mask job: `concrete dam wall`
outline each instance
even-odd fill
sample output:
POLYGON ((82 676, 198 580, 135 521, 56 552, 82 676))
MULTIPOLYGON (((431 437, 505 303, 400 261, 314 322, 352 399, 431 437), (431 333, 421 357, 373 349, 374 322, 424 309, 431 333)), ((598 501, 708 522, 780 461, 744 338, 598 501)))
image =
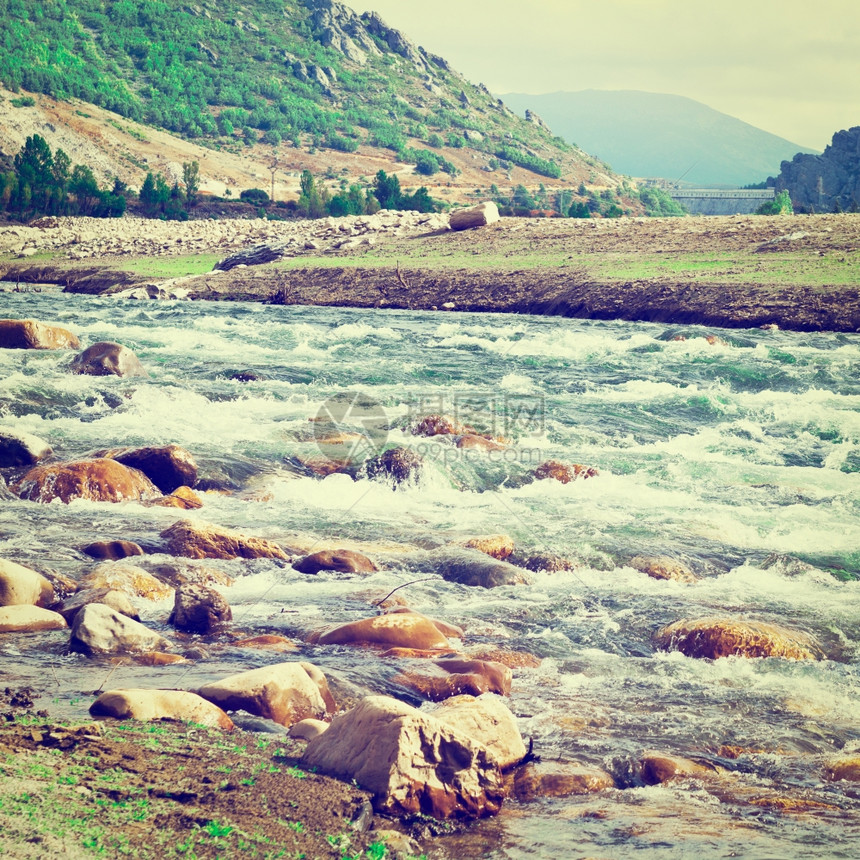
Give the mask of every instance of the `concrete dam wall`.
POLYGON ((719 215, 752 214, 764 203, 774 198, 774 188, 749 190, 745 189, 714 190, 710 189, 673 189, 669 191, 671 197, 693 215, 719 215))

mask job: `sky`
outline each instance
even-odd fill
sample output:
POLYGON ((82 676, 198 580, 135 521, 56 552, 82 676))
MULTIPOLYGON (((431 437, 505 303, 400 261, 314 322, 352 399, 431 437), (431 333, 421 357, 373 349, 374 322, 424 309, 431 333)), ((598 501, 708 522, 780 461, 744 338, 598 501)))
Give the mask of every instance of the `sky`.
POLYGON ((377 10, 386 22, 429 51, 444 57, 472 83, 484 83, 493 93, 539 93, 593 89, 629 89, 686 96, 802 146, 822 150, 838 130, 860 125, 860 2, 856 0, 656 0, 346 0, 357 11, 377 10))

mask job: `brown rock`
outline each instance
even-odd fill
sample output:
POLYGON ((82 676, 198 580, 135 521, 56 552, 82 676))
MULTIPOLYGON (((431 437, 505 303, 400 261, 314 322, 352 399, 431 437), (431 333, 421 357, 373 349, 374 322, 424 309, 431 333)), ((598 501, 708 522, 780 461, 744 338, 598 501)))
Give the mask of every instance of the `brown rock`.
POLYGON ((474 537, 465 540, 460 544, 467 549, 474 549, 498 560, 507 560, 514 550, 514 541, 510 536, 503 534, 494 535, 474 537))
POLYGON ((394 487, 405 482, 413 482, 418 480, 423 470, 424 462, 420 455, 406 448, 399 447, 386 450, 381 454, 367 461, 364 468, 369 479, 380 479, 392 483, 394 487))
POLYGON ((445 700, 432 714, 436 719, 467 735, 489 751, 503 770, 523 760, 527 752, 514 716, 499 696, 489 693, 479 696, 463 695, 445 700))
POLYGON ((656 752, 645 752, 640 762, 641 774, 644 782, 649 785, 661 784, 677 778, 711 775, 715 772, 713 768, 707 767, 687 758, 656 752))
POLYGON ((685 619, 669 625, 658 632, 655 637, 655 645, 664 650, 677 650, 689 657, 716 658, 734 655, 751 658, 760 657, 781 657, 798 660, 816 660, 824 658, 823 652, 813 637, 802 632, 759 621, 714 617, 693 620, 685 619))
POLYGON ((429 676, 412 672, 404 672, 393 677, 392 682, 408 687, 430 701, 438 702, 462 695, 478 696, 490 690, 486 678, 476 673, 462 673, 448 674, 441 676, 429 676))
POLYGON ((287 554, 280 546, 264 539, 253 537, 207 524, 186 521, 178 522, 162 532, 160 536, 168 541, 168 551, 172 554, 196 559, 209 558, 223 559, 242 558, 273 558, 288 559, 287 554))
POLYGON ((70 462, 37 466, 30 470, 13 488, 21 498, 42 503, 48 503, 58 498, 65 503, 80 498, 92 501, 118 502, 128 500, 142 500, 155 498, 161 494, 150 480, 141 472, 110 459, 97 458, 70 462))
POLYGON ((829 762, 825 765, 825 777, 830 781, 837 781, 844 780, 852 782, 860 782, 860 755, 853 755, 833 760, 829 762))
POLYGON ((550 573, 573 570, 578 566, 570 560, 553 553, 541 552, 528 554, 516 552, 506 560, 518 566, 534 572, 542 571, 550 573))
POLYGON ((197 584, 182 585, 176 590, 174 607, 168 621, 178 629, 187 632, 202 634, 208 634, 216 631, 232 620, 232 611, 226 599, 213 589, 197 584))
POLYGON ((491 692, 503 696, 510 695, 512 680, 512 670, 501 663, 476 659, 448 658, 435 661, 435 665, 450 673, 458 674, 477 675, 482 679, 485 689, 471 695, 478 695, 485 692, 491 692))
POLYGON ((93 603, 84 607, 78 612, 73 627, 69 649, 89 654, 110 653, 143 652, 161 649, 168 645, 167 641, 157 633, 140 623, 119 613, 103 604, 93 603))
POLYGON ((135 354, 126 347, 114 342, 97 342, 87 348, 71 361, 69 368, 72 372, 83 375, 101 376, 112 375, 123 377, 142 377, 148 375, 135 354))
POLYGON ((336 707, 323 673, 312 664, 304 662, 285 662, 237 674, 206 685, 198 690, 199 695, 227 710, 244 710, 250 713, 288 726, 307 718, 323 718, 327 712, 334 713, 336 707))
POLYGON ((148 503, 153 506, 170 507, 188 510, 199 509, 203 507, 203 503, 199 496, 192 490, 184 485, 176 489, 173 493, 161 497, 148 503))
POLYGON ((0 633, 15 632, 33 632, 68 628, 66 622, 60 614, 38 606, 21 604, 0 607, 0 633))
POLYGON ((133 662, 139 665, 154 667, 179 664, 189 662, 186 658, 178 654, 156 651, 152 651, 139 654, 132 655, 133 662))
POLYGON ((309 741, 323 734, 329 727, 329 723, 315 719, 310 718, 300 721, 291 726, 288 733, 291 738, 300 739, 309 741))
POLYGON ((118 560, 135 556, 143 555, 144 551, 138 544, 131 541, 121 540, 115 540, 111 541, 97 541, 90 544, 83 548, 82 552, 96 559, 113 560, 118 560))
POLYGON ((76 349, 80 347, 80 343, 77 337, 66 329, 29 319, 22 320, 0 319, 0 348, 35 349, 76 349))
POLYGON ((310 574, 316 574, 321 570, 329 570, 348 573, 367 573, 376 571, 377 567, 369 558, 361 553, 345 549, 336 550, 321 550, 292 563, 293 568, 301 573, 310 574))
POLYGON ((666 556, 636 556, 630 562, 631 567, 653 578, 663 580, 669 580, 686 583, 693 583, 698 581, 698 577, 694 574, 692 570, 681 562, 666 556))
POLYGON ((527 652, 512 651, 487 647, 480 647, 469 650, 469 658, 478 659, 502 664, 512 669, 519 668, 538 668, 542 662, 541 658, 527 652))
POLYGON ((57 609, 69 625, 73 624, 76 616, 84 607, 92 603, 101 603, 122 614, 139 621, 139 614, 128 598, 127 594, 121 591, 105 587, 83 589, 63 601, 57 609))
POLYGON ((48 579, 32 569, 0 557, 0 606, 29 604, 30 605, 48 606, 54 601, 54 588, 48 579))
POLYGON ((463 639, 465 635, 463 628, 438 619, 430 618, 410 608, 398 606, 388 610, 386 614, 406 614, 417 615, 428 620, 446 637, 458 639, 463 639))
POLYGON ((435 414, 431 414, 423 418, 414 425, 411 431, 413 435, 425 437, 431 437, 439 435, 459 435, 474 432, 473 428, 464 425, 446 416, 435 414))
POLYGON ((497 205, 490 200, 468 209, 463 209, 452 212, 449 223, 452 230, 461 230, 487 226, 501 220, 497 205))
POLYGON ((124 689, 105 692, 91 705, 89 711, 92 716, 101 717, 113 717, 117 719, 133 719, 142 721, 171 720, 201 724, 208 727, 229 730, 234 728, 233 722, 221 709, 192 692, 173 690, 124 689))
POLYGON ((566 484, 579 478, 585 479, 597 476, 599 472, 596 468, 584 466, 580 464, 568 464, 553 460, 549 460, 539 465, 534 472, 534 477, 539 480, 548 479, 553 479, 561 483, 566 484))
POLYGON ((1 427, 0 432, 0 468, 16 467, 33 465, 54 453, 52 447, 39 438, 30 434, 22 433, 7 427, 1 427))
POLYGON ((503 586, 528 584, 531 580, 521 569, 507 562, 489 558, 482 553, 466 550, 461 551, 447 551, 436 560, 435 565, 436 572, 445 580, 469 586, 491 588, 503 586))
POLYGON ((173 589, 144 569, 123 561, 116 562, 104 562, 98 565, 81 579, 81 586, 88 588, 106 588, 113 589, 148 600, 157 601, 172 598, 173 589))
POLYGON ((353 780, 374 794, 374 805, 380 811, 391 814, 423 814, 442 819, 457 817, 475 818, 496 814, 500 809, 503 793, 500 769, 494 757, 467 735, 410 706, 385 696, 372 696, 364 699, 353 709, 335 719, 325 733, 309 742, 302 759, 303 766, 312 767, 345 780, 353 780))
POLYGON ((409 612, 402 613, 394 612, 383 615, 342 624, 320 634, 316 640, 320 644, 378 645, 382 646, 427 649, 446 649, 450 647, 446 637, 431 620, 417 613, 409 612))
POLYGON ((176 559, 169 562, 152 566, 151 570, 159 579, 175 588, 187 584, 197 584, 207 586, 217 586, 230 587, 235 584, 235 578, 214 566, 198 564, 194 561, 180 559, 176 559))
POLYGON ((497 451, 504 450, 508 447, 505 443, 477 434, 465 434, 456 437, 455 442, 456 447, 460 449, 465 449, 487 451, 497 451))
POLYGON ((198 468, 194 459, 188 451, 176 444, 156 447, 104 449, 96 452, 91 456, 111 459, 142 472, 165 494, 172 494, 181 486, 193 487, 197 480, 198 468))
POLYGON ((281 652, 297 651, 298 646, 288 638, 282 636, 269 634, 265 634, 258 636, 240 639, 230 643, 235 647, 251 648, 281 652))
POLYGON ((564 797, 596 793, 616 786, 610 774, 598 768, 578 764, 557 762, 532 762, 516 771, 513 784, 513 795, 523 803, 546 797, 564 797))

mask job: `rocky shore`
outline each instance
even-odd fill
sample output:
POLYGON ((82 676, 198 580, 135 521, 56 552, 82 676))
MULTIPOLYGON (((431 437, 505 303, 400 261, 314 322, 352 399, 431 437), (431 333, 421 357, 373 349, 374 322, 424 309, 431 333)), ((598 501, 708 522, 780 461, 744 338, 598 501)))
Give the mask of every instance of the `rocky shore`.
POLYGON ((490 226, 459 232, 449 230, 447 215, 383 212, 376 215, 314 221, 191 221, 183 223, 132 220, 42 219, 32 225, 0 228, 0 278, 26 285, 55 282, 71 292, 122 294, 127 297, 247 300, 293 304, 523 313, 734 327, 776 326, 796 330, 857 331, 860 327, 857 256, 860 245, 860 215, 590 220, 504 219, 490 226), (158 278, 147 274, 146 260, 174 261, 177 275, 158 278))

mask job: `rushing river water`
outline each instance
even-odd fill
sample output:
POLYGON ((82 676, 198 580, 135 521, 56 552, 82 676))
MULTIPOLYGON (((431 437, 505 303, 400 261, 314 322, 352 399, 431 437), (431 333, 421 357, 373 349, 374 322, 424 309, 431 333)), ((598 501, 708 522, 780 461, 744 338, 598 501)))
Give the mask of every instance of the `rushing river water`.
MULTIPOLYGON (((531 652, 545 659, 539 668, 515 670, 511 707, 544 760, 576 761, 609 769, 621 788, 583 797, 506 804, 502 814, 431 847, 431 857, 633 857, 856 858, 860 853, 860 785, 824 780, 825 761, 860 748, 860 681, 858 675, 860 540, 860 335, 733 330, 499 315, 354 310, 219 303, 134 303, 79 296, 3 293, 0 317, 35 318, 69 327, 86 343, 115 339, 134 350, 149 372, 149 379, 76 376, 65 371, 68 353, 0 350, 0 424, 42 437, 66 460, 106 446, 179 443, 197 458, 205 486, 235 488, 232 493, 206 493, 204 509, 188 513, 130 504, 0 502, 0 556, 78 577, 93 564, 78 549, 93 539, 127 538, 157 551, 160 532, 183 514, 298 546, 366 545, 382 569, 369 577, 303 576, 282 561, 211 562, 238 577, 227 594, 237 627, 302 637, 313 628, 370 615, 367 592, 383 595, 399 584, 424 579, 399 591, 414 608, 466 628, 466 641, 531 652), (819 638, 830 658, 820 662, 730 658, 713 661, 654 651, 652 634, 672 620, 740 614, 808 631, 819 638), (435 549, 469 535, 508 533, 525 552, 549 552, 577 562, 574 571, 534 574, 532 585, 485 590, 425 577, 435 549), (331 415, 365 435, 353 454, 396 444, 415 448, 426 460, 422 480, 398 490, 343 474, 314 478, 300 463, 321 456, 310 417, 331 415), (410 421, 440 411, 512 440, 507 452, 460 451, 444 440, 410 436, 410 421), (709 761, 725 769, 721 776, 646 787, 636 781, 634 764, 647 748, 709 761), (684 561, 701 577, 694 585, 652 579, 626 564, 635 554, 668 555, 684 561), (523 480, 535 465, 550 458, 599 468, 599 477, 567 483, 523 480), (723 758, 723 745, 743 748, 739 758, 723 758)), ((62 653, 60 636, 0 642, 6 678, 54 688, 56 708, 81 716, 110 665, 62 653)), ((115 669, 109 686, 195 686, 226 673, 271 661, 272 656, 212 644, 212 658, 184 667, 115 669)), ((302 654, 357 694, 373 690, 416 700, 391 681, 398 668, 363 650, 306 646, 302 654)), ((173 636, 164 622, 169 605, 146 609, 144 619, 173 636)))

